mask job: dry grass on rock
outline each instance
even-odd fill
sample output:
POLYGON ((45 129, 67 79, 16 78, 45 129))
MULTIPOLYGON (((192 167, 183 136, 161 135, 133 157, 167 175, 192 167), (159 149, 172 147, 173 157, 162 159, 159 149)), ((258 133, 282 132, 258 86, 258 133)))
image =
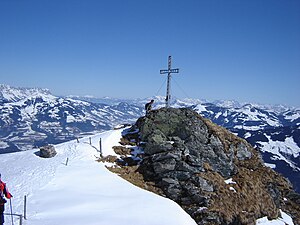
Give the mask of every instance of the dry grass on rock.
MULTIPOLYGON (((119 156, 112 156, 110 155, 105 157, 98 160, 100 162, 106 162, 113 163, 113 165, 111 166, 106 166, 107 169, 112 172, 117 174, 124 179, 133 184, 141 188, 152 192, 162 196, 165 196, 162 190, 156 186, 154 182, 145 181, 143 175, 138 172, 138 165, 125 166, 120 163, 120 160, 131 158, 127 156, 131 154, 132 149, 128 148, 122 145, 129 145, 129 141, 126 138, 122 137, 120 142, 121 146, 113 146, 114 152, 119 156), (126 156, 126 158, 123 157, 126 156)), ((136 146, 135 142, 130 144, 132 146, 136 146)))
POLYGON ((126 156, 131 154, 131 149, 123 146, 113 146, 113 149, 116 154, 122 156, 126 156))
POLYGON ((124 166, 120 167, 107 167, 107 169, 114 173, 118 174, 121 177, 131 183, 143 189, 150 191, 159 195, 164 196, 162 190, 155 186, 156 185, 152 182, 148 182, 143 179, 143 175, 141 174, 137 171, 138 167, 139 166, 124 166))
MULTIPOLYGON (((208 193, 211 200, 208 210, 220 214, 227 221, 233 221, 236 216, 244 224, 255 224, 254 218, 260 218, 266 216, 270 219, 278 218, 280 215, 276 202, 277 201, 282 205, 283 196, 277 196, 279 199, 273 199, 268 190, 268 186, 275 184, 274 186, 279 187, 281 193, 287 192, 291 189, 288 183, 282 176, 278 176, 274 171, 269 168, 263 166, 255 170, 251 170, 244 168, 239 168, 239 173, 233 176, 233 182, 228 184, 224 182, 224 178, 219 174, 210 170, 208 170, 198 175, 208 180, 213 184, 215 191, 214 193, 208 193)), ((300 206, 290 205, 294 202, 287 201, 283 209, 290 213, 292 208, 295 211, 295 208, 300 210, 300 206)), ((299 218, 294 218, 294 222, 299 225, 299 218)), ((292 213, 297 216, 297 211, 292 213)), ((205 167, 209 169, 209 166, 205 167)))

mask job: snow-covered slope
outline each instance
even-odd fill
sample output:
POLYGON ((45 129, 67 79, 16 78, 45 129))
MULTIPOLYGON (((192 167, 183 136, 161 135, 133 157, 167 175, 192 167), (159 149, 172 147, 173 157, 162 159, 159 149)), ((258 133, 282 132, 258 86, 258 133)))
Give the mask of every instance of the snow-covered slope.
MULTIPOLYGON (((6 154, 1 155, 0 160, 2 179, 7 182, 9 188, 14 197, 12 200, 13 203, 14 213, 23 214, 23 196, 27 194, 27 220, 22 224, 39 225, 57 225, 61 224, 68 225, 90 225, 94 224, 101 225, 129 225, 133 224, 144 225, 163 225, 167 224, 180 225, 195 225, 196 223, 177 204, 170 200, 159 196, 139 188, 108 171, 103 164, 95 161, 97 152, 95 147, 98 146, 99 138, 103 138, 103 149, 104 153, 111 151, 111 146, 118 143, 121 134, 121 130, 109 131, 92 137, 92 145, 89 145, 87 138, 81 139, 79 143, 73 141, 55 146, 58 153, 54 158, 47 159, 41 158, 35 154, 36 150, 6 154), (64 164, 69 157, 68 165, 64 164)), ((11 224, 9 216, 5 216, 6 224, 11 224)), ((6 212, 10 211, 8 203, 6 212)), ((14 218, 16 223, 18 218, 14 218)))
MULTIPOLYGON (((139 225, 196 225, 195 221, 174 202, 137 187, 108 171, 103 163, 96 162, 97 148, 100 137, 103 141, 103 151, 105 155, 112 151, 111 147, 118 144, 122 130, 114 130, 90 137, 93 142, 90 146, 88 137, 81 139, 79 143, 72 141, 54 146, 58 153, 54 158, 46 159, 38 157, 35 150, 21 152, 2 154, 0 158, 0 168, 3 180, 7 182, 8 187, 14 196, 12 200, 14 213, 23 215, 23 196, 27 195, 27 219, 22 223, 26 225, 57 225, 61 224, 68 225, 130 225, 134 224, 139 225), (65 164, 68 157, 68 165, 65 164)), ((260 218, 256 223, 261 225, 274 224, 282 225, 287 224, 293 224, 291 218, 282 211, 282 218, 269 222, 267 218, 260 218)), ((5 225, 11 224, 10 216, 6 215, 5 225)), ((16 216, 13 221, 19 222, 16 216)), ((5 204, 8 212, 9 204, 5 204)))

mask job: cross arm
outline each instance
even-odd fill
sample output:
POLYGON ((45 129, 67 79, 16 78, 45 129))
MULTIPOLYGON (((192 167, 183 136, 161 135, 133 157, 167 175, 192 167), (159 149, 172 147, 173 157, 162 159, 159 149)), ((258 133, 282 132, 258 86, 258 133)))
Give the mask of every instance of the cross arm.
POLYGON ((160 74, 173 73, 179 73, 179 69, 171 69, 167 70, 160 70, 160 74))

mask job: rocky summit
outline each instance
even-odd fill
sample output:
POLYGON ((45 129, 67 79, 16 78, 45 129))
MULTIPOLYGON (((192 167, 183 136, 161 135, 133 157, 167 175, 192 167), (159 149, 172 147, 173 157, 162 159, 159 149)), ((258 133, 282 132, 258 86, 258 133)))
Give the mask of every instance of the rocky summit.
POLYGON ((144 181, 153 183, 156 188, 160 189, 163 195, 173 200, 183 207, 195 220, 199 224, 255 224, 256 219, 266 216, 270 219, 280 217, 281 210, 288 214, 292 217, 295 224, 300 224, 300 196, 294 192, 290 182, 270 168, 265 166, 258 152, 250 144, 223 128, 202 117, 193 110, 184 108, 179 109, 169 108, 164 108, 157 110, 153 110, 145 117, 141 117, 128 133, 132 142, 135 131, 138 136, 136 143, 144 148, 144 153, 136 171, 142 174, 144 181))

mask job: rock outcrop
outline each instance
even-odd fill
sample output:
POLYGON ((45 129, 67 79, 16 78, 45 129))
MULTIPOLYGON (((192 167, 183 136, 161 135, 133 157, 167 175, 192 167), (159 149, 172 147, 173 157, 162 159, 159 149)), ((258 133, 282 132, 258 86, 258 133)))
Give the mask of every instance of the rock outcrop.
POLYGON ((141 117, 131 130, 138 130, 139 138, 138 143, 144 146, 144 156, 137 170, 142 174, 145 181, 154 182, 156 187, 160 188, 165 196, 177 202, 195 219, 198 224, 255 224, 256 219, 261 217, 276 218, 281 215, 279 208, 290 214, 296 224, 300 224, 299 214, 300 210, 299 202, 300 198, 293 190, 289 182, 280 175, 264 165, 259 153, 244 140, 239 138, 225 129, 214 124, 190 109, 162 109, 151 111, 147 117, 141 117))
POLYGON ((45 145, 47 146, 40 147, 39 156, 43 158, 50 158, 54 157, 57 153, 54 146, 52 145, 45 145))

